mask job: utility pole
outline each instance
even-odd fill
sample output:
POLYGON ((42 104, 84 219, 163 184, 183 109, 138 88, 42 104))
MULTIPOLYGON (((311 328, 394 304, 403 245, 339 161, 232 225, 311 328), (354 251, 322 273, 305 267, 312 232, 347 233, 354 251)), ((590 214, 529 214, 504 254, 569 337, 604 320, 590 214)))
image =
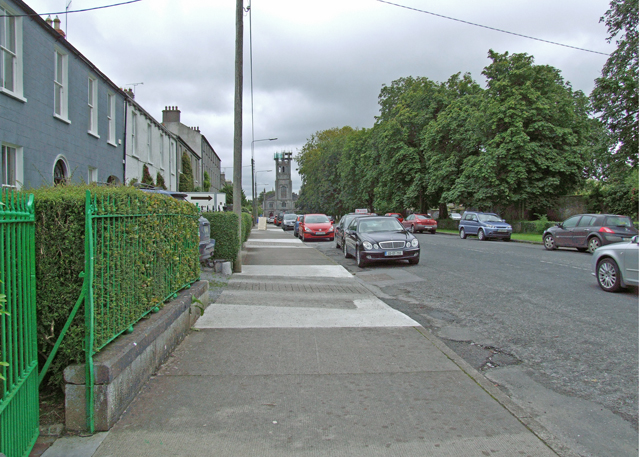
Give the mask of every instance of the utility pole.
POLYGON ((239 246, 238 255, 234 264, 234 272, 242 272, 242 259, 241 255, 242 243, 242 133, 242 103, 243 81, 243 0, 236 0, 236 35, 235 58, 235 86, 234 109, 234 159, 233 182, 233 208, 234 212, 238 217, 238 230, 239 246))

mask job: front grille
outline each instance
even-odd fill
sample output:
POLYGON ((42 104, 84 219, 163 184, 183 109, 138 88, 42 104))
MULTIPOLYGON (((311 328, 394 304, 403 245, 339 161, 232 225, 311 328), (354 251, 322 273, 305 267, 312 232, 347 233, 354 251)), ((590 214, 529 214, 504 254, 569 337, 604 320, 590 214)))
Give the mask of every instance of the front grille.
POLYGON ((405 247, 405 242, 403 241, 384 241, 386 242, 382 242, 378 243, 381 249, 394 249, 401 248, 405 247))

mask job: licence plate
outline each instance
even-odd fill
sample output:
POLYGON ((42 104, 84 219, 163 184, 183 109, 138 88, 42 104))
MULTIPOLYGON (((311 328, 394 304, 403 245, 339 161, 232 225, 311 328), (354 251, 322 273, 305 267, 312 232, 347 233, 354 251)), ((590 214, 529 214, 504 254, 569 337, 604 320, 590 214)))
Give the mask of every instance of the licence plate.
POLYGON ((385 251, 385 256, 399 256, 403 254, 403 252, 401 251, 385 251))
POLYGON ((499 229, 498 232, 501 233, 506 233, 507 231, 507 229, 499 229))
POLYGON ((325 235, 325 232, 317 232, 316 235, 325 235))

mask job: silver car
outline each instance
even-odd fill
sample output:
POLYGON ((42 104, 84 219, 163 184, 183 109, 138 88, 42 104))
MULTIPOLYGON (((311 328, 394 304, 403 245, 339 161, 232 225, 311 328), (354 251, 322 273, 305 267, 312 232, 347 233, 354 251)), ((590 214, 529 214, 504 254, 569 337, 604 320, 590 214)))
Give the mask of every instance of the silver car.
POLYGON ((609 292, 614 292, 622 288, 629 286, 638 286, 639 280, 639 250, 638 237, 636 234, 630 242, 625 242, 610 244, 599 248, 594 251, 592 258, 592 274, 596 276, 598 283, 603 290, 609 292))

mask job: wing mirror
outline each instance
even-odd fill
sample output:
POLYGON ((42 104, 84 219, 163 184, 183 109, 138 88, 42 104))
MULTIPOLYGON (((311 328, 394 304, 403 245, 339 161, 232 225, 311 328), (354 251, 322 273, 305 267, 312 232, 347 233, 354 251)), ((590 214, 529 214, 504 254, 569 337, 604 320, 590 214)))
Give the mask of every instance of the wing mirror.
POLYGON ((639 238, 637 234, 636 236, 634 236, 631 240, 632 243, 639 244, 639 238))

